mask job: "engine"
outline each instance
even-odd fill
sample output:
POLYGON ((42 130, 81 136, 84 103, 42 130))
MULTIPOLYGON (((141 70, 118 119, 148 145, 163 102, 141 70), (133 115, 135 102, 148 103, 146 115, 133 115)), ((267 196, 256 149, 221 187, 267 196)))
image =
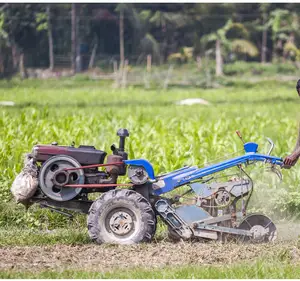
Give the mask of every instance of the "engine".
POLYGON ((76 197, 82 197, 87 198, 87 194, 93 192, 105 192, 111 189, 114 189, 117 182, 118 176, 126 174, 126 165, 122 164, 123 160, 127 160, 127 154, 124 150, 125 142, 125 138, 129 136, 127 129, 121 129, 116 133, 120 138, 120 144, 118 149, 114 144, 111 148, 113 153, 109 155, 104 151, 98 150, 93 146, 80 145, 79 147, 72 146, 59 146, 56 142, 49 145, 38 145, 34 146, 32 151, 31 156, 38 165, 38 176, 39 188, 42 194, 56 201, 66 201, 74 199, 76 197), (106 155, 107 159, 104 170, 99 170, 99 164, 104 164, 106 155), (108 184, 111 186, 105 187, 99 187, 98 184, 108 184), (73 187, 66 187, 69 185, 73 187), (96 187, 91 188, 92 185, 96 187))
POLYGON ((82 165, 100 164, 104 163, 105 158, 107 154, 106 152, 97 149, 93 146, 88 146, 80 145, 77 149, 73 146, 60 146, 55 142, 50 145, 37 145, 33 147, 32 154, 36 161, 42 163, 46 161, 50 158, 56 155, 67 155, 75 159, 82 165))

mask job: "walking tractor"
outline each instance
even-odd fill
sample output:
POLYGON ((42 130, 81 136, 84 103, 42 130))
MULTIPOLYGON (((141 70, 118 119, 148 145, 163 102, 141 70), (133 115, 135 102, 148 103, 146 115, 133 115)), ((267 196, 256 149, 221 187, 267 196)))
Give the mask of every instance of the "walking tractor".
POLYGON ((116 133, 120 137, 119 146, 111 145, 112 154, 107 156, 106 152, 96 149, 92 146, 59 146, 56 142, 49 145, 36 145, 26 159, 24 168, 14 182, 12 190, 15 196, 20 195, 22 186, 30 189, 18 202, 29 204, 37 203, 44 207, 68 216, 73 216, 64 210, 72 210, 87 214, 87 225, 90 238, 97 243, 110 243, 127 244, 151 241, 156 231, 157 217, 161 218, 168 228, 169 237, 177 240, 182 239, 200 238, 206 240, 214 240, 235 238, 244 241, 264 242, 275 241, 277 234, 276 227, 270 218, 262 214, 247 214, 247 207, 253 191, 253 182, 245 170, 247 166, 259 162, 269 165, 270 169, 281 176, 279 168, 284 166, 281 158, 270 155, 274 146, 273 142, 268 138, 271 147, 267 154, 258 154, 258 144, 251 142, 244 143, 241 133, 237 132, 243 143, 245 153, 237 157, 201 168, 194 166, 187 166, 162 175, 156 175, 150 162, 143 159, 136 159, 128 160, 128 156, 124 149, 125 145, 125 138, 130 135, 126 129, 121 129, 116 133), (31 176, 31 180, 20 184, 20 180, 26 173, 31 176), (127 175, 127 179, 124 184, 118 183, 118 177, 127 175), (101 193, 97 200, 89 199, 92 193, 101 193), (175 190, 181 191, 179 194, 174 194, 175 190))

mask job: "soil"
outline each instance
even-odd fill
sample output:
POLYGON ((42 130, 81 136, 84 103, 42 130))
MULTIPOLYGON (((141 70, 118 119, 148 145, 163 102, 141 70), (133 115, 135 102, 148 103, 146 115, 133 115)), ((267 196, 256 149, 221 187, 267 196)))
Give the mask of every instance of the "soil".
POLYGON ((238 244, 234 243, 222 244, 220 242, 200 243, 193 243, 181 242, 177 243, 165 242, 125 246, 101 245, 89 244, 91 245, 79 245, 75 246, 67 245, 39 246, 26 246, 2 247, 0 250, 0 270, 34 271, 47 270, 64 270, 68 269, 85 270, 110 271, 114 269, 127 269, 131 267, 156 268, 166 266, 201 265, 227 265, 244 261, 250 261, 254 259, 263 257, 270 258, 275 256, 288 254, 292 261, 299 261, 300 256, 300 252, 295 243, 285 242, 266 244, 238 244))
POLYGON ((60 244, 48 246, 12 246, 0 247, 0 270, 32 271, 30 272, 45 270, 63 270, 72 269, 76 270, 107 271, 134 268, 155 268, 167 266, 206 265, 228 265, 245 261, 250 262, 258 259, 271 260, 275 258, 287 257, 292 264, 300 261, 300 249, 297 243, 300 227, 298 223, 280 224, 278 229, 281 234, 276 242, 264 244, 246 244, 229 242, 225 243, 217 242, 185 242, 181 241, 177 243, 166 241, 153 242, 148 244, 126 245, 98 245, 93 243, 86 245, 64 245, 60 244))

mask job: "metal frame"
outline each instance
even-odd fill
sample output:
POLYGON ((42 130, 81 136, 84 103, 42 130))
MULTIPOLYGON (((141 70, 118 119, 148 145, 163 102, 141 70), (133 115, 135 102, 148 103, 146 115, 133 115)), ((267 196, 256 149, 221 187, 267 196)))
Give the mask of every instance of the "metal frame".
MULTIPOLYGON (((131 183, 123 184, 112 183, 98 184, 65 184, 64 187, 83 188, 99 188, 123 186, 129 186, 141 194, 150 201, 153 207, 162 218, 180 237, 189 238, 194 235, 195 236, 213 239, 218 239, 218 232, 251 237, 252 235, 251 231, 231 227, 216 225, 220 222, 232 220, 232 213, 217 217, 209 215, 204 209, 202 212, 208 214, 202 219, 199 217, 198 219, 192 218, 192 222, 188 222, 184 215, 180 214, 178 209, 174 209, 171 202, 166 198, 161 197, 160 195, 171 191, 178 187, 198 181, 205 181, 204 177, 217 173, 236 166, 242 171, 242 164, 248 165, 257 162, 262 162, 271 164, 272 169, 277 165, 283 167, 283 162, 282 158, 270 156, 274 146, 272 141, 269 138, 268 141, 271 145, 267 154, 261 154, 257 152, 258 148, 258 144, 253 142, 244 143, 245 154, 225 161, 202 168, 195 166, 187 166, 159 176, 155 176, 154 169, 150 162, 144 159, 123 160, 122 162, 117 162, 106 164, 96 164, 64 169, 64 171, 80 170, 90 168, 122 165, 143 167, 148 177, 148 183, 136 184, 131 183)), ((73 216, 59 209, 66 209, 88 214, 91 205, 93 201, 78 197, 74 200, 59 202, 43 197, 36 197, 31 200, 32 203, 38 203, 43 207, 70 217, 73 216)), ((242 212, 237 214, 235 209, 232 211, 236 219, 237 215, 244 217, 246 213, 242 212)), ((236 201, 231 205, 235 208, 236 201)), ((190 216, 191 212, 186 214, 190 216)), ((238 201, 238 198, 233 199, 238 201)), ((239 137, 242 138, 238 132, 239 137)), ((247 207, 247 200, 245 209, 247 207)))
POLYGON ((273 148, 273 142, 271 148, 267 155, 257 153, 258 144, 251 142, 249 142, 244 144, 245 155, 233 158, 210 166, 203 168, 193 167, 187 166, 164 175, 159 177, 155 177, 153 167, 147 160, 143 159, 127 160, 123 162, 127 165, 132 165, 141 166, 145 169, 148 174, 149 178, 153 181, 155 187, 155 182, 159 183, 153 191, 155 195, 160 195, 171 191, 180 186, 190 183, 191 181, 198 180, 204 177, 239 165, 244 164, 250 164, 250 162, 262 162, 269 163, 273 165, 277 165, 282 166, 283 162, 281 158, 272 156, 269 155, 273 148))

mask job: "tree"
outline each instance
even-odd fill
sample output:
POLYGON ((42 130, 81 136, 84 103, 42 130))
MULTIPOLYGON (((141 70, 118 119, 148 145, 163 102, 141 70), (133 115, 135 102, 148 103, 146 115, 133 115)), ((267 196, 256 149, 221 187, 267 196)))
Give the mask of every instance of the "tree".
POLYGON ((248 32, 243 24, 239 23, 233 23, 232 20, 228 20, 224 26, 209 34, 204 36, 201 40, 204 45, 206 45, 211 42, 215 42, 215 52, 216 68, 215 72, 216 76, 223 76, 223 54, 222 54, 225 49, 230 50, 234 52, 246 54, 252 56, 256 56, 258 53, 257 49, 254 44, 249 41, 245 39, 240 39, 240 37, 248 38, 248 32))
POLYGON ((120 64, 121 68, 124 66, 125 58, 124 38, 124 16, 125 10, 129 9, 128 8, 128 5, 131 5, 129 4, 118 4, 116 8, 116 11, 119 12, 119 41, 120 49, 119 47, 120 53, 120 64))
POLYGON ((49 67, 50 71, 53 71, 54 67, 54 51, 53 40, 53 36, 51 20, 51 7, 48 3, 46 10, 47 8, 47 22, 48 28, 47 28, 49 48, 49 67))
MULTIPOLYGON (((0 12, 0 54, 4 54, 9 44, 8 43, 8 35, 6 31, 5 31, 3 27, 4 23, 4 14, 1 9, 0 12)), ((6 71, 5 56, 1 55, 0 56, 0 75, 2 76, 6 71)))
POLYGON ((54 67, 54 55, 53 36, 51 20, 51 8, 49 4, 46 7, 45 12, 41 12, 37 13, 36 18, 37 26, 37 30, 40 31, 47 31, 48 38, 49 58, 49 70, 52 71, 53 71, 54 67))
POLYGON ((283 52, 284 48, 284 44, 288 41, 294 43, 294 37, 295 33, 299 33, 299 22, 297 14, 291 13, 290 11, 283 9, 276 9, 271 12, 269 22, 268 20, 268 25, 272 32, 273 52, 272 59, 276 61, 283 52))
POLYGON ((186 15, 179 12, 165 12, 157 10, 154 14, 153 14, 149 20, 150 23, 154 24, 154 26, 158 27, 161 29, 162 39, 163 41, 161 45, 161 62, 165 61, 168 56, 169 34, 173 34, 174 33, 174 29, 183 27, 184 26, 189 22, 189 17, 186 15))
POLYGON ((120 62, 123 67, 124 65, 125 58, 124 49, 124 10, 121 6, 120 10, 119 23, 120 32, 120 62))
POLYGON ((72 5, 71 12, 72 30, 71 34, 72 48, 72 66, 73 74, 76 74, 77 70, 76 64, 77 52, 77 22, 76 9, 76 5, 74 2, 72 5))
POLYGON ((261 54, 261 63, 265 63, 267 59, 267 38, 268 26, 267 24, 268 10, 270 6, 270 4, 268 3, 264 3, 260 4, 260 10, 262 14, 262 35, 261 54))

